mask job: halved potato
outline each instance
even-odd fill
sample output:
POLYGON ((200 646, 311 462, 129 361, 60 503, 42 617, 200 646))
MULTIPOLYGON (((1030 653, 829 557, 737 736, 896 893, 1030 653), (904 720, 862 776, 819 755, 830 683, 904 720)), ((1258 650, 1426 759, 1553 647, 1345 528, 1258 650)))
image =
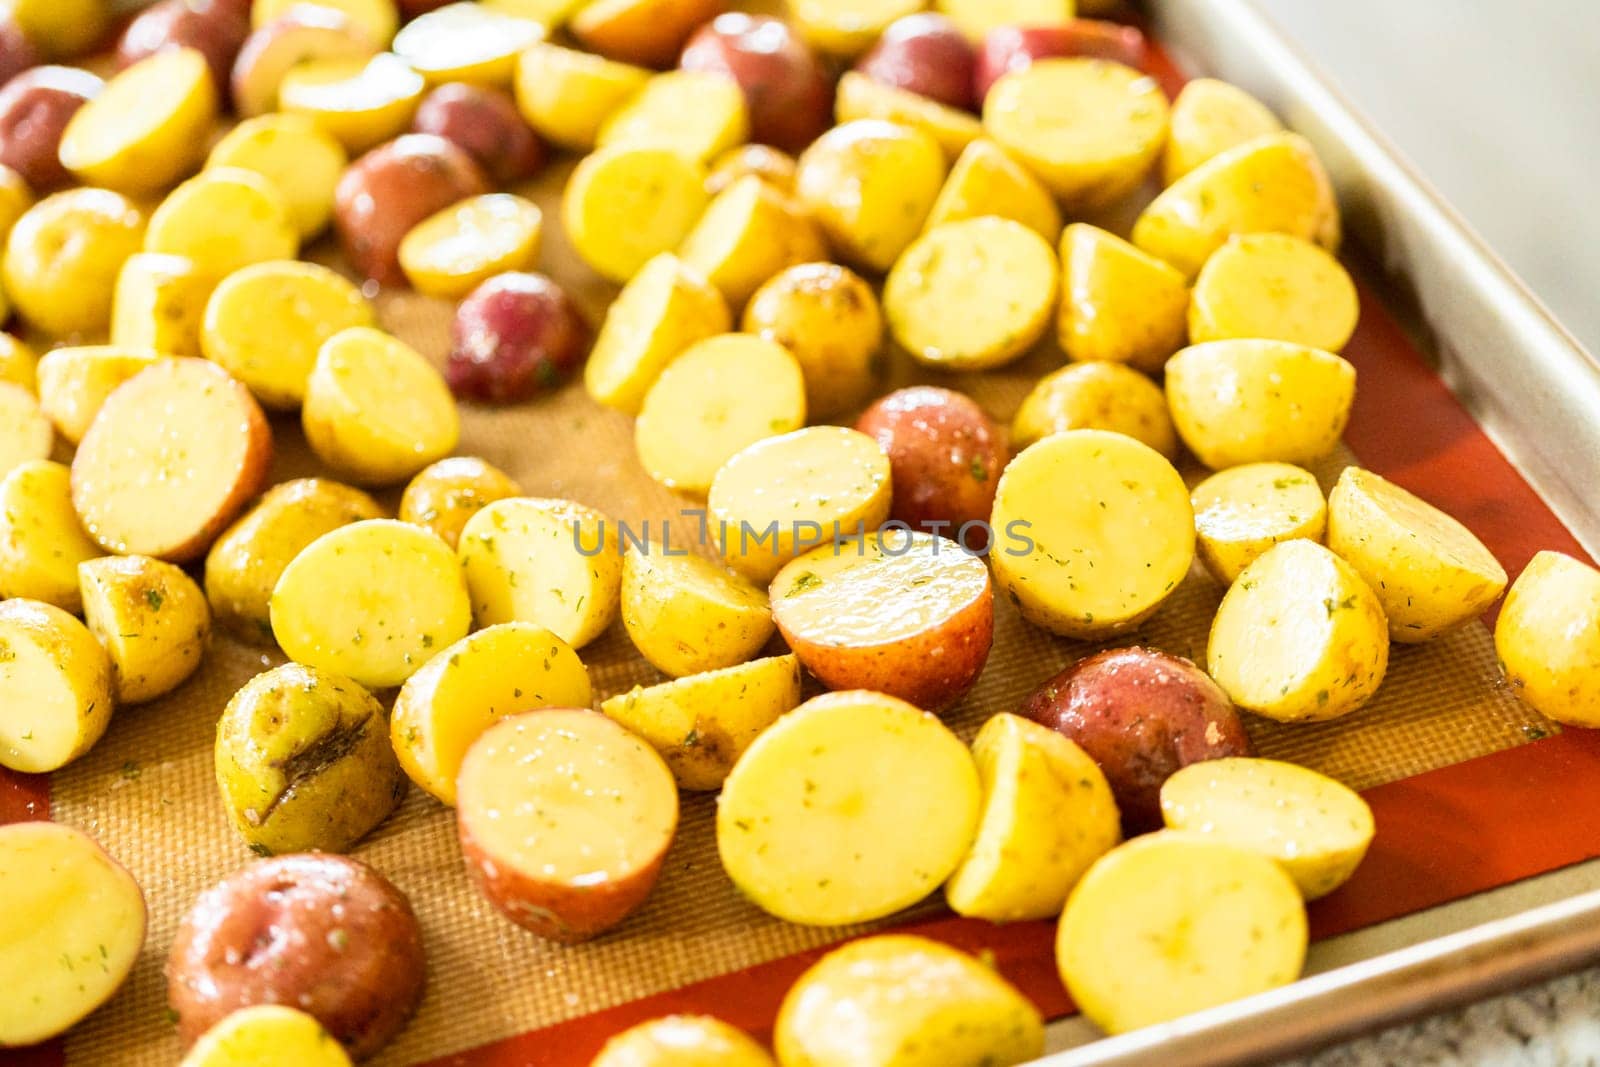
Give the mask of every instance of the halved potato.
POLYGON ((1069 360, 1122 362, 1143 371, 1156 374, 1187 339, 1185 318, 1190 298, 1185 278, 1177 269, 1106 231, 1086 223, 1072 223, 1061 236, 1062 297, 1057 319, 1057 337, 1069 360))
POLYGON ((314 1017, 296 1009, 278 1004, 259 1004, 235 1010, 209 1029, 187 1052, 178 1067, 350 1067, 351 1060, 342 1047, 314 1017))
POLYGON ((678 249, 684 261, 701 272, 724 294, 731 306, 742 307, 757 289, 779 272, 794 265, 827 259, 827 250, 816 224, 785 194, 753 174, 742 177, 717 194, 678 249))
POLYGON ((333 214, 337 181, 349 161, 342 146, 307 116, 278 113, 258 115, 240 122, 213 146, 206 163, 207 168, 227 166, 256 172, 277 189, 302 240, 310 240, 326 228, 333 214))
POLYGON ((454 553, 436 536, 411 524, 377 518, 342 526, 316 539, 292 559, 277 582, 269 604, 273 634, 287 655, 308 666, 346 676, 371 689, 402 684, 440 649, 464 637, 471 627, 471 605, 454 553))
POLYGON ((479 889, 510 920, 545 937, 567 943, 585 940, 619 923, 649 895, 675 833, 679 810, 677 789, 669 769, 653 748, 604 716, 588 710, 550 708, 512 716, 493 725, 473 743, 462 765, 458 786, 457 823, 464 859, 479 889))
POLYGON ((981 802, 980 778, 968 749, 935 717, 893 697, 862 690, 814 697, 767 728, 742 755, 725 782, 717 810, 717 843, 723 866, 740 891, 765 910, 787 921, 811 925, 838 925, 880 919, 927 896, 956 869, 974 839, 981 802))
POLYGON ((515 96, 522 115, 539 134, 560 147, 575 151, 589 151, 595 147, 601 127, 610 116, 646 84, 652 73, 641 67, 612 61, 589 53, 541 42, 528 48, 518 57, 514 80, 515 96))
POLYGON ((709 202, 703 167, 671 149, 622 141, 598 149, 578 163, 565 187, 562 200, 562 219, 565 230, 579 256, 603 278, 625 284, 654 257, 676 248, 692 228, 709 202))
POLYGON ((1370 471, 1351 466, 1344 470, 1328 498, 1327 532, 1329 548, 1351 565, 1373 590, 1384 610, 1392 640, 1404 643, 1424 642, 1481 615, 1501 594, 1507 582, 1506 572, 1483 542, 1457 520, 1399 486, 1370 471))
POLYGON ((432 531, 453 548, 457 547, 462 530, 473 515, 494 501, 522 495, 521 488, 509 475, 478 457, 456 456, 438 461, 417 474, 406 487, 400 499, 397 517, 432 531))
POLYGON ((1495 625, 1495 643, 1500 666, 1516 693, 1542 714, 1557 721, 1580 727, 1600 726, 1600 571, 1570 556, 1555 551, 1542 551, 1533 558, 1509 590, 1495 625))
POLYGON ((930 230, 909 246, 893 265, 884 287, 884 307, 893 336, 915 358, 928 365, 959 370, 987 369, 1003 365, 1022 355, 1043 335, 1057 302, 1059 270, 1054 252, 1043 238, 1019 222, 990 216, 949 223, 930 230), (999 291, 1006 293, 1003 300, 992 298, 999 291))
POLYGON ((1217 79, 1197 78, 1186 82, 1172 104, 1169 133, 1162 157, 1163 184, 1170 185, 1218 154, 1260 136, 1281 131, 1282 124, 1265 105, 1239 87, 1217 79))
POLYGON ((814 215, 835 251, 849 262, 876 274, 886 272, 919 234, 946 177, 946 161, 937 141, 921 130, 875 119, 863 119, 834 127, 811 144, 798 158, 795 193, 814 215))
POLYGON ((211 618, 205 595, 197 584, 176 565, 142 556, 107 556, 82 562, 78 567, 85 621, 112 659, 114 696, 119 705, 145 702, 166 694, 187 679, 199 666, 210 638, 211 618))
POLYGON ((109 338, 112 346, 137 349, 172 356, 200 356, 200 330, 206 302, 216 281, 187 256, 142 251, 127 258, 116 278, 109 338))
POLYGON ((69 467, 43 459, 24 462, 0 480, 0 599, 18 597, 42 601, 76 614, 83 607, 77 580, 77 564, 103 554, 97 545, 84 534, 71 501, 69 467))
POLYGON ((303 402, 321 344, 343 329, 376 324, 374 311, 357 286, 327 267, 307 262, 279 260, 252 264, 227 276, 215 289, 204 307, 201 343, 205 356, 244 382, 264 405, 277 410, 292 410, 303 402))
POLYGON ((1196 280, 1188 311, 1188 332, 1191 343, 1232 338, 1263 338, 1293 342, 1335 352, 1343 348, 1355 329, 1359 313, 1358 294, 1350 276, 1331 254, 1311 242, 1286 234, 1237 234, 1207 259, 1196 280))
POLYGON ((939 711, 960 699, 975 683, 988 658, 993 636, 993 600, 988 569, 980 558, 964 551, 954 540, 902 529, 868 533, 860 538, 822 545, 789 562, 774 578, 770 590, 773 617, 784 638, 813 675, 833 689, 867 689, 891 695, 923 708, 939 711))
POLYGON ((51 419, 57 432, 71 444, 79 443, 108 397, 123 383, 163 358, 155 350, 114 345, 69 346, 53 349, 42 356, 37 369, 40 407, 51 419))
POLYGON ((1193 763, 1170 776, 1161 788, 1162 814, 1168 828, 1198 833, 1266 856, 1283 866, 1308 901, 1327 895, 1348 880, 1365 855, 1376 831, 1371 810, 1361 796, 1336 780, 1296 764, 1260 758, 1230 757, 1193 763))
POLYGON ((146 940, 147 911, 143 893, 129 872, 80 829, 45 821, 27 821, 0 826, 0 896, 7 904, 0 912, 0 981, 8 992, 0 1001, 0 1048, 30 1045, 62 1033, 109 999, 131 972, 146 940))
POLYGON ((885 29, 898 18, 918 12, 926 6, 926 0, 788 0, 787 9, 808 42, 817 49, 835 56, 854 57, 874 44, 885 29))
POLYGON ((1043 377, 1025 397, 1013 421, 1011 431, 1011 447, 1022 449, 1053 433, 1076 429, 1093 429, 1119 432, 1149 446, 1170 460, 1177 460, 1178 440, 1161 388, 1139 372, 1114 362, 1094 361, 1070 364, 1043 377))
POLYGON ((18 385, 32 393, 36 387, 36 368, 38 356, 33 348, 10 333, 0 332, 0 382, 18 385))
MULTIPOLYGON (((374 48, 386 47, 395 35, 399 22, 399 14, 394 0, 318 0, 318 5, 343 15, 368 39, 374 48)), ((251 0, 250 9, 252 27, 260 28, 286 15, 305 0, 251 0)))
POLYGON ((731 316, 724 298, 702 275, 674 255, 664 253, 651 259, 634 275, 608 309, 585 368, 585 387, 597 402, 632 415, 637 414, 645 396, 663 369, 692 343, 730 330, 731 316))
POLYGON ((1102 1030, 1115 1034, 1166 1021, 1294 982, 1303 965, 1309 935, 1304 906, 1294 882, 1276 863, 1256 853, 1200 835, 1168 830, 1142 836, 1113 850, 1091 867, 1069 898, 1058 929, 1056 952, 1061 976, 1076 1005, 1102 1030))
POLYGON ((23 773, 44 773, 56 770, 87 752, 103 735, 113 711, 112 666, 109 657, 86 626, 59 608, 37 601, 15 598, 0 602, 0 765, 23 773))
POLYGON ((781 1063, 817 1067, 955 1067, 1008 1067, 1037 1059, 1044 1050, 1044 1026, 1035 1006, 988 964, 946 945, 921 937, 891 934, 864 938, 830 952, 798 978, 781 1004, 773 1038, 781 1063))
POLYGON ((279 107, 283 112, 307 116, 352 154, 363 152, 406 131, 427 85, 424 78, 398 57, 385 51, 370 58, 356 57, 312 60, 296 65, 284 75, 279 88, 279 107))
POLYGON ((456 2, 427 11, 410 20, 393 38, 392 51, 433 84, 461 81, 498 86, 510 85, 518 53, 529 46, 541 42, 546 36, 545 27, 538 22, 489 5, 472 2, 456 2))
POLYGON ((1151 615, 1186 576, 1194 555, 1194 519, 1187 488, 1169 461, 1134 438, 1104 430, 1072 430, 1048 436, 1020 452, 1001 474, 991 524, 994 530, 990 559, 996 581, 1029 621, 1062 635, 1093 640, 1127 630, 1151 615))
POLYGON ((878 374, 884 331, 882 312, 874 289, 856 273, 834 263, 818 262, 794 266, 775 275, 759 288, 744 309, 741 329, 781 344, 795 355, 805 375, 807 415, 814 420, 833 419, 859 407, 867 398, 878 374))
POLYGON ((602 702, 601 711, 654 746, 672 770, 681 788, 692 790, 714 790, 720 788, 739 758, 763 730, 799 705, 802 696, 799 663, 792 655, 766 658, 680 678, 647 688, 639 686, 602 702))
POLYGON ((775 630, 765 590, 711 561, 669 544, 641 546, 623 556, 621 587, 621 617, 629 637, 642 656, 663 673, 677 677, 733 666, 753 658, 775 630))
POLYGON ((22 464, 47 458, 51 453, 54 441, 54 432, 51 420, 31 393, 21 386, 8 382, 0 382, 0 477, 4 477, 22 464))
POLYGON ((201 273, 218 281, 241 267, 268 260, 294 259, 299 249, 299 235, 284 200, 276 188, 255 171, 234 167, 210 167, 175 188, 151 214, 145 237, 145 251, 183 256, 193 262, 201 273))
POLYGON ((749 118, 743 94, 736 82, 719 74, 702 71, 678 70, 652 76, 638 91, 610 115, 598 130, 597 145, 627 144, 671 150, 700 166, 749 139, 749 118))
POLYGON ((1047 241, 1054 243, 1062 231, 1061 215, 1050 192, 1023 166, 990 138, 979 137, 966 146, 956 159, 924 225, 930 229, 942 224, 988 215, 1011 219, 1032 229, 1047 241))
POLYGON ((934 6, 948 17, 975 43, 981 44, 991 30, 1004 26, 1050 27, 1064 24, 1072 19, 1076 6, 1072 0, 937 0, 934 6))
POLYGON ((773 1060, 760 1044, 733 1026, 709 1016, 671 1015, 638 1024, 609 1039, 589 1067, 776 1067, 773 1060))
POLYGON ((1327 720, 1351 713, 1369 701, 1384 678, 1389 656, 1389 630, 1378 597, 1351 566, 1323 546, 1307 540, 1288 540, 1269 549, 1242 571, 1222 600, 1212 626, 1207 651, 1207 670, 1240 708, 1283 722, 1327 720))
POLYGON ((379 485, 404 481, 453 450, 459 441, 460 421, 454 399, 440 372, 416 350, 378 329, 356 325, 339 331, 322 343, 306 384, 301 420, 307 440, 320 459, 358 484, 379 485))
POLYGON ((1048 58, 1006 74, 990 88, 983 105, 983 125, 991 137, 1021 158, 1071 212, 1107 209, 1137 188, 1155 161, 1166 136, 1168 104, 1156 80, 1139 71, 1108 60, 1088 58, 1048 58))
POLYGON ((944 887, 947 902, 956 913, 1001 922, 1058 917, 1070 891, 1093 862, 1121 841, 1120 815, 1104 772, 1082 748, 1059 732, 1004 711, 986 722, 971 745, 983 788, 984 802, 977 835, 972 848, 944 887))
POLYGON ((1216 579, 1231 584, 1243 569, 1275 544, 1297 538, 1321 542, 1327 525, 1328 508, 1317 480, 1309 471, 1286 463, 1253 463, 1231 468, 1206 478, 1191 493, 1201 559, 1216 579))
POLYGON ((785 347, 752 335, 735 333, 716 336, 693 344, 663 370, 645 397, 635 428, 635 440, 640 461, 652 477, 666 486, 693 496, 704 496, 718 471, 729 458, 757 441, 801 428, 805 423, 805 385, 800 366, 785 347))
POLYGON ((460 298, 497 273, 534 268, 538 259, 543 217, 538 206, 522 197, 500 193, 469 198, 445 208, 421 222, 407 232, 398 249, 399 262, 413 288, 427 295, 450 299, 460 298))
POLYGON ((4 292, 19 314, 30 325, 57 339, 104 332, 112 317, 115 281, 125 261, 140 251, 145 225, 144 213, 133 201, 106 188, 73 188, 48 196, 25 213, 7 234, 3 264, 4 292))
MULTIPOLYGON (((297 9, 258 27, 244 41, 233 62, 229 87, 233 111, 245 120, 236 130, 251 130, 250 118, 281 117, 277 111, 282 83, 291 70, 304 64, 330 60, 367 60, 383 49, 348 13, 327 4, 294 3, 297 9)), ((284 116, 299 124, 311 123, 305 115, 284 116)), ((320 137, 331 136, 312 124, 320 137)), ((335 143, 334 147, 342 158, 344 150, 335 143)), ((314 151, 313 160, 323 155, 314 151)))
POLYGON ((838 81, 835 100, 835 121, 840 124, 863 119, 878 119, 921 130, 935 139, 949 159, 955 159, 972 143, 984 135, 983 125, 975 116, 908 90, 876 81, 857 71, 848 71, 838 81))
POLYGON ((86 433, 72 463, 73 503, 88 534, 110 553, 147 555, 176 562, 198 558, 265 481, 272 458, 272 436, 263 412, 245 387, 216 365, 201 359, 163 359, 132 377, 108 397, 86 433))
POLYGON ((736 454, 717 472, 708 494, 708 507, 722 556, 739 572, 758 582, 769 582, 788 561, 815 546, 875 530, 888 518, 892 489, 889 460, 881 446, 872 437, 844 427, 814 426, 759 441, 736 454))
POLYGON ((75 112, 62 133, 59 151, 61 163, 85 184, 105 187, 137 197, 157 193, 194 168, 202 158, 218 107, 217 93, 206 57, 194 48, 163 49, 133 64, 108 80, 100 92, 75 112))
POLYGON ((617 616, 623 562, 615 523, 598 511, 568 500, 509 498, 489 505, 470 519, 462 531, 458 546, 461 572, 469 589, 474 619, 482 626, 520 620, 546 627, 576 649, 596 639, 617 616))
POLYGON ((458 773, 469 746, 493 723, 512 714, 550 706, 586 708, 591 704, 592 692, 586 668, 571 647, 550 631, 531 623, 514 621, 486 627, 441 650, 404 684, 393 706, 389 726, 390 738, 402 768, 413 781, 447 805, 455 805, 458 773))
POLYGON ((1180 437, 1202 463, 1216 470, 1247 463, 1274 461, 1303 465, 1330 453, 1340 440, 1348 421, 1357 383, 1354 366, 1335 354, 1287 342, 1251 339, 1237 339, 1193 345, 1180 351, 1166 365, 1165 388, 1170 411, 1180 437))
POLYGON ((677 58, 683 45, 694 29, 711 19, 722 10, 721 0, 591 0, 569 18, 568 27, 573 36, 588 49, 610 58, 657 67, 670 66, 677 58))

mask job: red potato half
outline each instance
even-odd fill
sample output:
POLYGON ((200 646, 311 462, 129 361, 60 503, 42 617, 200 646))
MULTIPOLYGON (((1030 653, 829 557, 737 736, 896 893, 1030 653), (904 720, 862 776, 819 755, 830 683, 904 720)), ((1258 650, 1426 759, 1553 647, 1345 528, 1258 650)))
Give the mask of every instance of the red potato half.
POLYGON ((585 709, 544 709, 505 718, 481 734, 466 754, 457 782, 458 831, 467 868, 484 895, 512 921, 540 935, 566 944, 585 940, 617 924, 642 903, 655 883, 678 823, 678 793, 673 774, 654 748, 601 714, 585 709))
POLYGON ((940 14, 925 12, 898 19, 885 30, 871 50, 856 63, 855 70, 879 83, 910 91, 957 109, 973 110, 975 103, 974 89, 978 55, 972 44, 948 18, 940 14))
POLYGON ((428 93, 421 102, 412 123, 413 132, 439 135, 469 153, 495 183, 506 185, 530 178, 542 168, 548 156, 544 143, 522 117, 510 95, 494 88, 462 82, 443 84, 428 93))
POLYGON ((1034 27, 1004 26, 990 31, 978 56, 973 87, 976 100, 981 105, 991 86, 1005 74, 1028 66, 1039 59, 1081 57, 1105 59, 1143 70, 1148 50, 1143 33, 1135 27, 1094 19, 1077 19, 1063 25, 1034 27))
POLYGON ((41 66, 24 72, 9 80, 0 91, 0 163, 19 173, 37 195, 43 195, 71 184, 73 179, 59 159, 59 147, 63 132, 73 115, 104 86, 103 80, 90 72, 63 66, 41 66))
POLYGON ((807 43, 781 18, 727 12, 696 31, 680 57, 681 69, 727 75, 740 85, 749 113, 752 140, 796 153, 831 125, 833 89, 826 71, 807 43))
POLYGON ((0 962, 0 1048, 29 1045, 62 1033, 111 997, 130 972, 145 942, 147 912, 143 895, 133 876, 86 834, 67 825, 32 820, 0 827, 0 962))
POLYGON ((231 69, 230 82, 234 106, 239 115, 247 117, 268 113, 277 109, 279 87, 286 74, 297 65, 313 60, 364 59, 375 54, 376 49, 363 32, 344 13, 315 5, 297 5, 284 15, 265 24, 250 33, 237 53, 231 69))
POLYGON ((232 1011, 257 1004, 288 1004, 314 1017, 357 1059, 373 1054, 399 1032, 421 1001, 427 975, 420 925, 405 895, 374 868, 345 856, 303 852, 257 861, 231 874, 201 894, 177 930, 166 967, 168 1004, 177 1016, 178 1033, 187 1047, 232 1011))
POLYGON ((109 553, 146 555, 182 563, 202 555, 248 500, 262 490, 272 461, 273 441, 269 423, 249 390, 217 365, 199 358, 164 359, 122 383, 106 400, 80 443, 72 464, 72 501, 86 532, 109 553))
POLYGON ((773 618, 785 639, 808 670, 832 689, 861 689, 890 694, 929 711, 945 708, 962 697, 980 675, 992 645, 994 614, 988 567, 950 540, 899 528, 817 548, 788 563, 777 575, 770 588, 773 618))
POLYGON ((1161 827, 1160 789, 1165 780, 1182 767, 1207 759, 1253 755, 1253 748, 1235 707, 1218 685, 1192 661, 1154 649, 1132 647, 1110 650, 1085 658, 1048 681, 1024 703, 1022 714, 1062 734, 1082 747, 1100 766, 1110 784, 1128 836, 1161 827))
POLYGON ((553 392, 568 381, 583 365, 594 332, 573 299, 551 277, 535 272, 508 272, 488 279, 471 292, 458 306, 452 325, 452 345, 444 375, 456 397, 492 404, 509 404, 553 392))

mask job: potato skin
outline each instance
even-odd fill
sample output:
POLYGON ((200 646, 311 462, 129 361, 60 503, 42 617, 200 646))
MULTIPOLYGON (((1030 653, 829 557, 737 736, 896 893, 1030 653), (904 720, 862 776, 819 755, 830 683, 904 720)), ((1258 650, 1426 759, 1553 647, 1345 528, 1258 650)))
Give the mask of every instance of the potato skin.
POLYGON ((0 14, 0 86, 43 62, 43 55, 10 13, 0 14))
POLYGON ((655 68, 669 66, 692 31, 724 10, 723 0, 599 0, 584 5, 569 23, 569 30, 585 48, 609 59, 655 68))
POLYGON ((412 123, 413 132, 441 136, 466 151, 497 184, 504 185, 530 178, 544 166, 548 153, 542 141, 521 116, 509 94, 485 86, 456 82, 439 86, 423 97, 412 123))
POLYGON ((415 524, 431 530, 454 549, 457 545, 463 528, 471 517, 494 501, 520 495, 522 490, 507 474, 479 458, 463 456, 443 459, 424 469, 407 486, 402 495, 397 516, 401 521, 415 524))
POLYGON ((818 58, 787 22, 774 17, 732 12, 720 15, 699 29, 684 48, 679 64, 682 69, 723 74, 740 84, 749 113, 752 139, 791 152, 799 151, 829 127, 832 107, 832 85, 818 58))
POLYGON ((797 356, 805 379, 807 412, 814 419, 833 418, 856 407, 870 392, 878 370, 878 357, 883 344, 884 320, 877 296, 866 281, 846 268, 832 263, 811 263, 788 268, 761 286, 745 307, 741 329, 781 344, 797 356))
POLYGON ((972 110, 975 102, 974 90, 977 54, 971 42, 942 14, 923 12, 898 19, 885 29, 875 45, 856 63, 854 69, 881 84, 907 90, 957 109, 972 110))
POLYGON ((1135 646, 1105 651, 1080 661, 1046 682, 1025 703, 1021 713, 1077 742, 1101 766, 1112 788, 1128 837, 1161 827, 1160 786, 1177 769, 1205 759, 1253 755, 1253 747, 1234 706, 1218 685, 1193 662, 1158 650, 1135 646))
POLYGON ((890 458, 893 486, 891 517, 914 527, 961 541, 964 547, 976 552, 988 544, 988 531, 975 525, 964 538, 959 536, 966 524, 986 522, 992 510, 998 478, 1009 456, 1000 432, 978 404, 965 395, 935 386, 904 388, 875 401, 857 421, 856 429, 874 438, 890 458))
POLYGON ((557 390, 582 367, 593 337, 593 328, 561 285, 540 272, 505 272, 482 282, 459 305, 452 323, 452 347, 444 373, 452 391, 458 398, 494 404, 515 403, 557 390))
POLYGON ((202 894, 178 928, 166 967, 168 1003, 176 1014, 179 1033, 186 1047, 232 1010, 258 1003, 291 1003, 315 1017, 357 1059, 373 1054, 399 1031, 419 1004, 427 977, 420 926, 405 895, 374 868, 348 857, 313 852, 259 860, 231 874, 202 894))
POLYGON ((1109 60, 1142 70, 1146 57, 1146 43, 1143 33, 1135 27, 1093 19, 1077 19, 1060 26, 1002 26, 991 30, 986 37, 976 63, 973 90, 976 100, 981 104, 993 84, 1005 74, 1046 58, 1089 57, 1109 60))
POLYGON ((160 50, 179 47, 193 47, 206 58, 219 95, 226 98, 235 57, 251 29, 248 15, 241 5, 224 0, 160 0, 130 22, 117 43, 117 60, 119 68, 128 66, 160 50))
POLYGON ((355 161, 341 177, 335 191, 335 224, 344 253, 361 273, 383 285, 405 285, 405 277, 398 260, 399 243, 413 226, 456 201, 492 191, 474 158, 452 142, 431 134, 407 134, 372 150, 355 161))
POLYGON ((63 131, 75 112, 104 86, 103 80, 87 71, 61 66, 40 66, 23 72, 5 82, 0 92, 0 163, 18 172, 36 193, 42 195, 72 184, 73 178, 60 161, 58 151, 63 131))

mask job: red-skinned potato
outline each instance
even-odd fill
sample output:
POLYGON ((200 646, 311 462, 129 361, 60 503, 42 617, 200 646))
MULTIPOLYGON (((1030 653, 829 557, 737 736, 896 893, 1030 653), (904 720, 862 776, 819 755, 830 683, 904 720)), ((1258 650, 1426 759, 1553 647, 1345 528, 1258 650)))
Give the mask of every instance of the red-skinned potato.
POLYGON ((1170 775, 1188 764, 1221 757, 1253 755, 1253 748, 1235 707, 1218 685, 1192 661, 1157 650, 1134 646, 1102 652, 1080 661, 1047 682, 1026 701, 1021 713, 1077 742, 1100 765, 1113 791, 1127 836, 1161 827, 1160 787, 1170 775))
POLYGON ((492 88, 466 83, 449 83, 435 88, 422 99, 412 123, 413 132, 438 135, 454 143, 472 156, 489 177, 498 184, 506 185, 530 178, 542 168, 547 158, 547 151, 541 139, 521 116, 509 94, 492 88))
POLYGON ((341 177, 335 191, 335 224, 344 253, 359 272, 383 285, 403 285, 406 279, 397 259, 400 242, 416 224, 462 198, 489 193, 489 184, 473 158, 452 142, 432 134, 407 134, 369 151, 350 166, 341 177))
POLYGON ((876 82, 910 91, 958 109, 972 110, 975 104, 974 89, 978 54, 970 41, 944 16, 934 13, 919 13, 896 20, 886 29, 872 49, 857 62, 855 69, 876 82))
POLYGON ((581 7, 568 24, 569 31, 587 49, 610 59, 649 67, 664 68, 672 64, 694 30, 726 9, 722 0, 593 0, 581 7))
POLYGON ((227 0, 160 0, 129 23, 119 40, 117 48, 118 67, 125 67, 166 48, 190 47, 200 51, 206 58, 219 94, 227 94, 234 61, 250 30, 248 13, 227 0))
POLYGON ((408 21, 416 17, 455 1, 456 0, 398 0, 398 9, 403 19, 408 21))
POLYGON ((166 966, 168 1001, 185 1047, 233 1010, 265 1002, 287 1004, 314 1016, 357 1059, 373 1054, 399 1032, 420 1002, 427 975, 420 927, 405 895, 374 868, 346 856, 303 852, 259 860, 231 874, 201 894, 178 928, 166 966))
POLYGON ((239 115, 247 117, 268 113, 277 109, 279 87, 286 74, 294 67, 311 60, 362 59, 375 55, 376 48, 361 29, 341 11, 304 3, 252 31, 240 47, 232 67, 230 80, 233 104, 239 115))
POLYGON ((73 183, 73 178, 59 160, 59 146, 64 129, 76 111, 104 87, 102 79, 86 71, 69 67, 52 65, 35 67, 11 79, 0 91, 0 163, 19 173, 37 195, 43 195, 73 183))
POLYGON ((23 72, 43 62, 43 55, 28 37, 16 20, 8 15, 0 15, 0 86, 23 72))
POLYGON ((683 51, 680 61, 681 69, 722 74, 740 84, 750 116, 752 140, 794 152, 806 146, 832 124, 832 85, 819 59, 788 23, 776 17, 735 13, 722 14, 698 30, 683 51))
POLYGON ((655 881, 679 821, 677 785, 668 766, 654 748, 607 717, 589 709, 549 708, 510 716, 490 727, 473 743, 461 765, 457 788, 458 833, 468 870, 481 891, 510 920, 545 937, 567 944, 587 939, 619 923, 646 898, 655 881))
POLYGON ((577 306, 560 285, 542 273, 508 272, 484 281, 458 305, 452 327, 452 344, 445 375, 453 393, 459 398, 502 405, 529 399, 561 387, 583 364, 593 331, 577 306))
POLYGON ((912 527, 960 540, 967 549, 978 551, 987 546, 987 530, 978 525, 990 519, 998 478, 1009 456, 1001 434, 985 412, 968 396, 938 387, 918 386, 896 391, 876 401, 858 418, 856 429, 874 438, 889 456, 893 485, 892 517, 912 527))
POLYGON ((1041 58, 1080 57, 1106 59, 1139 69, 1144 69, 1147 52, 1145 36, 1135 27, 1093 19, 1077 19, 1063 25, 1034 27, 1006 26, 992 30, 987 36, 977 58, 974 87, 976 101, 981 105, 993 83, 1008 72, 1024 68, 1041 58))

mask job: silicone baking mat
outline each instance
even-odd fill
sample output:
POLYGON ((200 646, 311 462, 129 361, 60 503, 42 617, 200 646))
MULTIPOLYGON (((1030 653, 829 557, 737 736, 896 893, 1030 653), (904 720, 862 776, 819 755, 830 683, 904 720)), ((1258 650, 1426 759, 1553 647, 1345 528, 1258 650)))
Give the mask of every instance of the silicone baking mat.
MULTIPOLYGON (((619 928, 588 944, 563 947, 543 941, 503 920, 468 884, 456 842, 452 812, 414 788, 398 812, 354 850, 409 893, 423 924, 430 965, 428 994, 414 1021, 374 1062, 582 1065, 606 1036, 635 1020, 672 1010, 707 1010, 762 1033, 786 985, 822 947, 857 933, 909 924, 975 951, 985 950, 1052 1017, 1071 1010, 1052 964, 1050 924, 995 925, 947 917, 936 900, 869 927, 818 929, 780 923, 742 899, 719 869, 713 831, 714 796, 687 795, 679 835, 647 905, 619 928)), ((1379 838, 1354 882, 1312 908, 1319 935, 1352 929, 1588 858, 1600 807, 1600 745, 1579 733, 1563 734, 1514 698, 1498 676, 1488 629, 1475 624, 1424 647, 1396 647, 1385 684, 1368 708, 1333 723, 1293 726, 1247 719, 1260 754, 1300 761, 1366 791, 1378 815, 1379 838)), ((49 817, 80 826, 99 838, 143 884, 151 908, 149 938, 134 973, 115 998, 60 1041, 14 1057, 20 1062, 142 1066, 175 1063, 181 1051, 166 1011, 162 966, 176 925, 199 891, 252 857, 225 821, 212 778, 211 748, 216 718, 235 689, 282 658, 219 636, 199 674, 155 704, 119 709, 106 736, 88 756, 46 780, 0 773, 0 820, 49 817)), ((1325 490, 1345 465, 1360 461, 1444 506, 1484 537, 1513 575, 1538 548, 1582 551, 1462 409, 1369 290, 1363 290, 1362 326, 1346 351, 1360 375, 1348 446, 1315 467, 1325 490)), ((597 406, 574 384, 549 399, 507 409, 464 408, 461 453, 481 456, 511 473, 530 495, 571 497, 623 520, 661 519, 693 505, 650 481, 634 457, 630 419, 597 406)), ((1098 647, 1052 637, 1023 623, 998 597, 994 649, 978 686, 945 718, 965 738, 996 711, 1014 709, 1042 680, 1098 647)), ((1008 421, 1030 386, 1063 358, 1048 342, 1016 366, 980 375, 934 376, 892 357, 883 388, 926 380, 968 392, 997 420, 1008 421)), ((1158 615, 1128 639, 1202 660, 1207 628, 1223 589, 1197 568, 1158 615)), ((556 168, 529 191, 546 209, 544 268, 572 289, 597 321, 613 291, 579 264, 559 230, 557 203, 565 170, 556 168)), ((437 361, 448 351, 449 305, 398 291, 377 297, 382 324, 437 361)), ((583 651, 599 698, 661 678, 636 655, 619 625, 583 651)), ((294 420, 278 420, 275 479, 319 473, 294 420)), ((1156 58, 1169 93, 1182 82, 1160 56, 1156 58)))

